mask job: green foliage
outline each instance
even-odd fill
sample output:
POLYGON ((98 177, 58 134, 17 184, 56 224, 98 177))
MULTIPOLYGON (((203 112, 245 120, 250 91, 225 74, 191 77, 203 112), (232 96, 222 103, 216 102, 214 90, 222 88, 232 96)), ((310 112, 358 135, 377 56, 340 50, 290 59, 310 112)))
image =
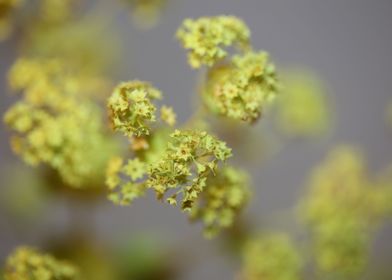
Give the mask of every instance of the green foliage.
POLYGON ((249 47, 250 33, 249 29, 243 21, 233 16, 218 16, 214 17, 202 17, 196 20, 190 19, 186 19, 178 30, 176 35, 185 49, 189 50, 188 59, 190 65, 194 68, 199 68, 203 65, 211 66, 227 56, 227 51, 223 48, 231 46, 235 46, 244 50, 249 47))
POLYGON ((72 265, 66 262, 57 260, 50 255, 42 253, 32 248, 26 247, 19 247, 9 256, 6 263, 4 280, 75 280, 80 279, 78 273, 78 269, 72 265))
POLYGON ((347 147, 341 147, 331 153, 323 164, 315 170, 310 182, 310 192, 302 206, 303 215, 310 229, 314 245, 314 255, 318 269, 323 272, 331 274, 344 279, 351 277, 355 278, 364 269, 367 262, 372 233, 383 219, 392 209, 391 188, 379 188, 367 178, 364 162, 362 158, 354 149, 347 147))
POLYGON ((301 259, 288 236, 283 234, 275 233, 268 235, 263 235, 258 238, 249 240, 244 247, 243 254, 243 264, 240 276, 240 280, 297 280, 301 279, 301 274, 302 264, 301 259))

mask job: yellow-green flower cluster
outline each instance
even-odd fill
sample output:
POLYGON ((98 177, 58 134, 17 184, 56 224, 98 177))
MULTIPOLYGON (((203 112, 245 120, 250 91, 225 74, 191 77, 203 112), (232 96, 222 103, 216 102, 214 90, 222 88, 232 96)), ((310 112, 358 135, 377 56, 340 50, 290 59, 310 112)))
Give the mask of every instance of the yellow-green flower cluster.
POLYGON ((99 107, 87 97, 91 91, 97 90, 96 85, 96 79, 80 74, 67 64, 60 60, 53 59, 19 59, 10 71, 9 82, 13 90, 22 92, 22 99, 12 106, 5 114, 4 121, 14 132, 11 141, 14 152, 21 156, 24 161, 32 165, 44 163, 56 170, 67 184, 74 187, 82 187, 99 183, 103 178, 102 174, 109 154, 112 148, 111 142, 105 137, 102 125, 102 113, 99 107))
POLYGON ((3 39, 7 38, 11 31, 12 27, 12 15, 15 10, 19 7, 20 7, 23 2, 23 0, 1 0, 0 3, 0 41, 3 39))
POLYGON ((116 203, 121 204, 129 204, 134 199, 144 194, 145 188, 151 188, 156 192, 158 199, 163 199, 166 194, 172 190, 177 192, 170 194, 166 201, 173 205, 177 205, 177 199, 180 195, 182 200, 181 204, 183 210, 189 210, 206 185, 207 178, 211 173, 215 173, 219 161, 225 161, 231 154, 230 149, 226 147, 225 143, 218 140, 205 132, 191 131, 180 131, 176 130, 170 137, 171 139, 162 155, 156 161, 148 163, 144 162, 137 158, 130 160, 125 166, 121 158, 114 158, 110 163, 107 170, 107 184, 111 192, 109 198, 116 203), (146 175, 149 175, 144 180, 140 180, 146 175))
POLYGON ((116 87, 108 100, 108 105, 111 115, 111 121, 114 129, 121 132, 130 137, 133 136, 139 137, 151 134, 149 125, 156 120, 155 112, 156 108, 152 101, 152 100, 161 98, 161 92, 145 82, 139 81, 131 81, 129 82, 122 83, 116 87))
POLYGON ((176 116, 175 112, 174 112, 172 107, 164 106, 162 106, 161 109, 161 119, 170 126, 174 126, 176 123, 176 116))
POLYGON ((176 130, 171 136, 171 140, 162 158, 157 162, 152 164, 148 171, 149 177, 147 183, 148 187, 154 189, 159 199, 163 199, 168 192, 177 190, 169 195, 167 202, 176 206, 178 196, 181 195, 181 208, 184 210, 190 210, 194 203, 205 188, 208 175, 215 172, 218 166, 219 161, 224 161, 231 156, 231 150, 227 147, 225 143, 204 132, 194 131, 182 131, 176 130))
POLYGON ((249 52, 244 55, 237 55, 233 57, 231 63, 225 66, 220 66, 211 70, 203 96, 206 104, 210 110, 219 114, 235 120, 243 121, 249 123, 253 123, 260 117, 263 112, 264 106, 269 103, 276 97, 278 89, 278 84, 274 65, 269 60, 269 55, 262 51, 257 53, 249 52))
POLYGON ((211 66, 227 56, 228 53, 225 49, 225 47, 236 46, 242 49, 248 49, 250 37, 250 31, 243 21, 233 16, 218 16, 214 17, 203 17, 195 20, 191 19, 186 19, 178 30, 176 35, 185 49, 189 50, 188 59, 190 65, 194 68, 198 68, 204 65, 211 66))
POLYGON ((147 164, 143 162, 138 158, 130 159, 125 165, 122 158, 118 157, 113 157, 109 162, 107 167, 106 176, 106 185, 108 186, 110 193, 108 197, 113 203, 120 205, 129 205, 133 200, 142 196, 145 194, 146 187, 145 182, 141 180, 147 172, 147 164))
POLYGON ((367 262, 369 248, 371 240, 371 235, 383 217, 390 213, 392 202, 390 188, 376 188, 366 176, 365 164, 362 158, 354 149, 347 147, 341 147, 330 154, 325 162, 315 170, 310 182, 310 192, 305 201, 302 208, 305 220, 308 224, 312 234, 316 263, 319 270, 335 276, 344 278, 356 276, 363 270, 367 262))
POLYGON ((301 279, 301 275, 302 263, 301 258, 296 249, 292 244, 291 240, 284 234, 274 233, 276 234, 262 235, 261 237, 249 240, 245 245, 243 251, 243 264, 239 279, 244 280, 297 280, 301 279))
POLYGON ((255 52, 250 45, 250 31, 244 22, 233 16, 217 16, 215 17, 204 17, 194 20, 187 18, 177 32, 177 36, 184 48, 189 50, 189 63, 194 68, 198 68, 203 64, 209 67, 208 75, 203 88, 203 100, 209 110, 214 113, 231 119, 251 123, 259 119, 268 103, 276 97, 279 87, 275 67, 270 61, 268 53, 263 51, 255 52), (230 57, 225 47, 232 46, 240 46, 241 53, 230 57))
POLYGON ((230 168, 225 168, 218 170, 219 163, 224 161, 231 156, 231 151, 226 144, 205 132, 195 131, 176 131, 170 135, 170 140, 166 145, 166 149, 158 154, 152 161, 144 161, 137 156, 126 163, 120 158, 113 158, 109 163, 106 174, 106 183, 110 190, 109 199, 118 205, 128 205, 135 199, 144 195, 147 189, 153 189, 159 200, 163 200, 172 205, 176 205, 180 201, 182 211, 192 211, 188 214, 194 219, 199 219, 206 223, 206 231, 211 234, 216 233, 220 228, 232 225, 234 218, 245 205, 248 197, 247 178, 243 173, 230 168))
POLYGON ((207 237, 211 237, 217 234, 222 228, 227 228, 233 225, 235 219, 246 205, 250 195, 248 177, 246 173, 233 167, 227 166, 218 171, 216 175, 212 174, 207 178, 205 191, 201 195, 201 196, 194 205, 191 210, 190 216, 192 220, 202 220, 205 226, 205 234, 207 237))
POLYGON ((285 89, 283 94, 277 103, 277 123, 279 130, 288 135, 293 136, 314 136, 324 132, 329 128, 331 115, 329 111, 328 104, 324 93, 324 89, 320 81, 310 73, 302 72, 294 72, 292 73, 288 73, 284 78, 285 89))
POLYGON ((39 251, 29 247, 19 247, 9 256, 6 263, 4 279, 8 280, 73 280, 80 279, 78 269, 74 266, 66 262, 58 260, 51 255, 39 252, 39 251))
POLYGON ((132 5, 132 15, 136 22, 139 26, 148 28, 156 25, 160 17, 160 15, 167 3, 167 0, 123 0, 127 2, 132 5))

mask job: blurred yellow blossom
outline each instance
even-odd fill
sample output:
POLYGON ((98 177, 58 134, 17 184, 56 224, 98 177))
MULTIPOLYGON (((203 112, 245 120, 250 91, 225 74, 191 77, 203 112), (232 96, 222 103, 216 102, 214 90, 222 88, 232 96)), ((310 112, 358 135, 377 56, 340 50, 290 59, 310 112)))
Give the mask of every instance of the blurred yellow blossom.
POLYGON ((131 10, 132 17, 138 26, 144 28, 150 28, 156 26, 159 21, 162 12, 167 4, 168 0, 123 0, 131 5, 132 12, 131 10))
POLYGON ((233 46, 233 45, 243 50, 249 49, 250 31, 244 22, 238 18, 233 16, 216 16, 214 17, 202 17, 198 19, 186 19, 178 30, 176 34, 182 45, 187 50, 189 50, 188 59, 190 65, 194 68, 199 68, 203 65, 211 66, 227 56, 227 51, 223 48, 233 46))
POLYGON ((8 280, 75 280, 80 279, 78 269, 74 266, 66 262, 58 260, 51 255, 39 252, 39 251, 29 247, 19 247, 7 258, 4 279, 8 280))
POLYGON ((330 105, 327 99, 324 87, 321 82, 314 75, 309 72, 292 70, 292 72, 288 72, 283 78, 284 88, 283 93, 278 100, 276 108, 277 118, 277 126, 280 131, 288 135, 295 136, 311 136, 318 135, 327 131, 331 124, 332 113, 330 109, 330 105))
POLYGON ((301 275, 302 263, 301 257, 289 238, 286 234, 275 233, 274 234, 262 235, 258 238, 250 239, 245 245, 243 249, 243 264, 239 279, 244 280, 298 280, 302 279, 301 275))
POLYGON ((102 109, 89 98, 89 92, 97 90, 96 79, 77 72, 68 64, 61 60, 51 59, 18 59, 10 71, 9 80, 10 85, 13 90, 22 92, 22 99, 18 101, 4 114, 4 122, 14 131, 11 142, 14 152, 21 156, 27 163, 34 165, 45 163, 58 172, 63 180, 69 185, 75 187, 81 187, 103 183, 103 171, 109 155, 115 147, 114 142, 108 138, 102 125, 102 109))
POLYGON ((340 147, 330 153, 326 160, 313 173, 310 182, 310 192, 306 197, 302 205, 301 212, 310 229, 314 245, 314 255, 318 269, 336 276, 345 278, 355 276, 362 272, 366 264, 371 240, 371 234, 392 208, 392 193, 390 188, 382 188, 373 183, 368 179, 364 159, 355 149, 348 147, 340 147))
POLYGON ((164 106, 162 106, 161 109, 161 119, 169 125, 172 126, 174 126, 176 122, 176 116, 175 112, 174 112, 172 107, 164 106))
POLYGON ((212 174, 207 178, 205 190, 201 195, 194 205, 191 210, 190 216, 192 220, 201 220, 204 224, 205 230, 204 232, 207 237, 213 237, 222 229, 227 228, 232 226, 237 216, 239 215, 246 205, 250 196, 249 179, 247 173, 230 166, 225 166, 215 174, 212 174))

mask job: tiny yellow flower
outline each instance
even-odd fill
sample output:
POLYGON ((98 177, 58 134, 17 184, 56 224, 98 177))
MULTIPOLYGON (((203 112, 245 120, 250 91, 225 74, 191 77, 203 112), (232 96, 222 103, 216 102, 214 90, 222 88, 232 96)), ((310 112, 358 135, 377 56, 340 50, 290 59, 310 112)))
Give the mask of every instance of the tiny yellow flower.
POLYGON ((164 106, 162 106, 161 109, 161 119, 169 125, 172 126, 174 126, 176 122, 176 115, 174 112, 172 107, 164 106))

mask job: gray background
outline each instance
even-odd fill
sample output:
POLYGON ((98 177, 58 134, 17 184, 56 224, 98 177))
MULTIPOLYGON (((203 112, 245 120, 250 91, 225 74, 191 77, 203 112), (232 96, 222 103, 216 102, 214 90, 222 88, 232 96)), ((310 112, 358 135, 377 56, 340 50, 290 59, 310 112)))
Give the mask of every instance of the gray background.
MULTIPOLYGON (((366 154, 371 171, 376 172, 391 163, 392 155, 391 145, 392 134, 385 125, 384 112, 387 102, 392 101, 392 57, 391 53, 392 47, 392 1, 386 0, 176 0, 168 9, 157 27, 148 31, 142 31, 130 25, 127 13, 119 13, 117 20, 119 34, 124 42, 124 50, 129 53, 119 67, 118 80, 126 80, 136 78, 151 81, 165 93, 165 103, 173 105, 182 122, 191 115, 194 91, 198 76, 196 71, 190 69, 186 62, 185 54, 173 37, 175 31, 184 18, 223 14, 233 14, 245 20, 252 31, 253 44, 255 48, 268 50, 278 65, 304 65, 316 71, 328 84, 330 97, 335 101, 336 123, 333 134, 325 140, 313 142, 309 141, 294 141, 286 144, 268 162, 251 166, 255 195, 247 212, 262 224, 272 228, 291 229, 290 218, 268 218, 276 211, 286 211, 296 204, 301 193, 303 184, 312 167, 336 144, 351 143, 359 146, 366 154)), ((114 240, 121 235, 131 235, 151 231, 184 248, 196 259, 188 268, 182 279, 231 279, 237 268, 221 254, 213 242, 201 238, 199 225, 189 225, 185 216, 175 209, 161 205, 151 195, 146 198, 140 199, 130 208, 119 208, 105 202, 92 214, 86 208, 84 214, 94 221, 96 233, 102 238, 114 240)), ((46 226, 60 233, 70 220, 63 204, 59 202, 51 206, 49 213, 37 224, 31 227, 22 235, 17 235, 12 223, 0 212, 0 259, 6 256, 13 247, 21 243, 38 244, 45 238, 46 226)), ((6 70, 14 59, 15 43, 10 41, 0 44, 0 113, 2 114, 12 101, 6 90, 5 81, 6 70)), ((377 236, 372 266, 388 264, 392 258, 391 225, 377 236)), ((0 162, 2 170, 17 160, 9 150, 8 135, 2 123, 0 129, 0 162)), ((267 129, 262 124, 254 129, 267 129)), ((4 180, 4 176, 0 181, 2 189, 4 180)))

